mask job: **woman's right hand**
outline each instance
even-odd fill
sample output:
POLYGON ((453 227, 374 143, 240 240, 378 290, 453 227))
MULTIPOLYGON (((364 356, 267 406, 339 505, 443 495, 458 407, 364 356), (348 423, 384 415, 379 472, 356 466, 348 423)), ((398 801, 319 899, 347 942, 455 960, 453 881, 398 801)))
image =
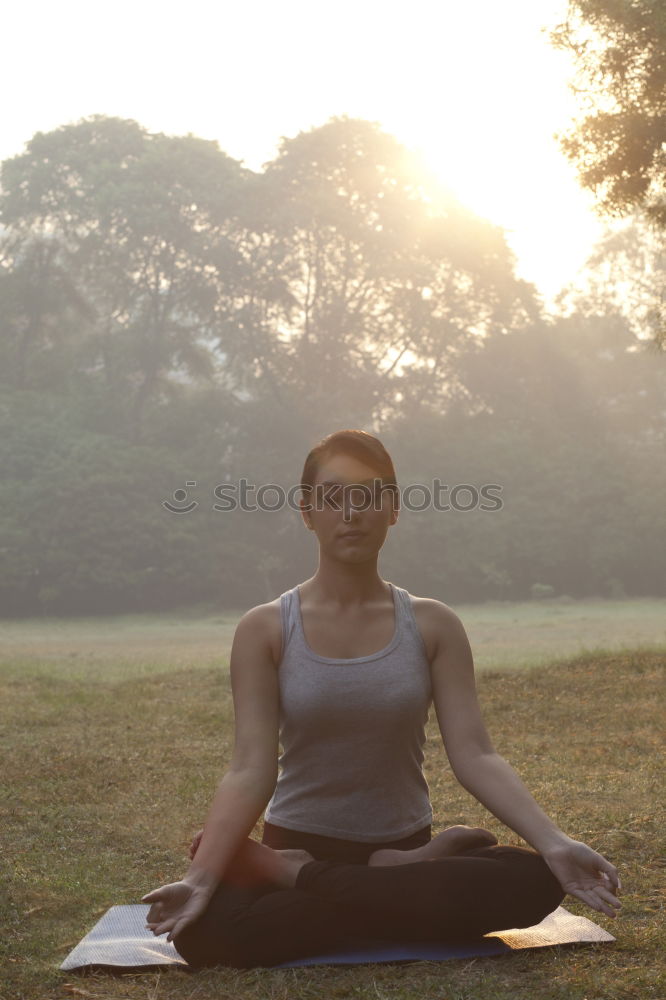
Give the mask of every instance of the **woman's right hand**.
POLYGON ((143 896, 141 901, 151 904, 146 920, 146 927, 156 935, 168 932, 167 940, 171 942, 175 935, 197 919, 205 910, 211 898, 210 888, 184 880, 165 885, 143 896))

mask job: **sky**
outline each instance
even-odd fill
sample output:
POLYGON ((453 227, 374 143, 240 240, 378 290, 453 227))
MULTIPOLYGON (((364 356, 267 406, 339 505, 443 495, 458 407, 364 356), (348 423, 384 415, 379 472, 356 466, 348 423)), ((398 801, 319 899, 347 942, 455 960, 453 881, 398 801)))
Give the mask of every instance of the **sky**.
POLYGON ((322 124, 333 116, 345 114, 375 121, 423 159, 426 166, 472 210, 504 228, 518 260, 518 274, 537 285, 547 301, 576 276, 604 228, 593 212, 593 196, 582 191, 554 136, 568 129, 579 110, 567 83, 573 73, 569 55, 553 48, 545 32, 563 19, 567 0, 335 0, 335 4, 306 0, 159 0, 97 0, 26 0, 3 12, 3 56, 0 62, 0 91, 4 96, 0 128, 0 160, 21 152, 31 136, 96 113, 134 119, 150 130, 216 139, 223 150, 255 171, 275 155, 280 139, 322 124))

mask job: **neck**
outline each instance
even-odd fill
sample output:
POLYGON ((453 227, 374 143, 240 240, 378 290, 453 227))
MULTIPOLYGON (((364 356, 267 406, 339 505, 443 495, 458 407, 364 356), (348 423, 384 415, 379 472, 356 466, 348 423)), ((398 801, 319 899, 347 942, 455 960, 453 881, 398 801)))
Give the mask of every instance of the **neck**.
POLYGON ((376 559, 367 563, 353 564, 330 563, 321 559, 316 574, 302 585, 301 592, 314 601, 330 604, 342 610, 349 609, 384 598, 389 588, 387 584, 377 573, 376 559))

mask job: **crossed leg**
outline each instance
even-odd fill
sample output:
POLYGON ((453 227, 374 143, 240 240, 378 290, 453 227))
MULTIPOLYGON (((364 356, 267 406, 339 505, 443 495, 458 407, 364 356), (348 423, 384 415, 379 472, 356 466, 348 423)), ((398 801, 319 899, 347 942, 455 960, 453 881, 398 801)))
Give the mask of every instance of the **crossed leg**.
MULTIPOLYGON (((306 850, 296 848, 275 850, 264 844, 248 839, 236 856, 226 878, 234 885, 252 886, 271 881, 277 888, 294 888, 301 866, 316 859, 306 850)), ((393 867, 460 855, 475 849, 498 844, 496 837, 488 831, 460 825, 448 828, 423 845, 410 849, 377 849, 368 856, 367 865, 373 867, 393 867)))
POLYGON ((409 864, 462 854, 473 849, 497 844, 497 838, 491 833, 481 828, 475 828, 459 825, 448 828, 437 835, 427 844, 410 850, 388 849, 379 849, 372 853, 367 862, 369 866, 391 866, 409 864))
MULTIPOLYGON (((561 903, 564 893, 542 858, 532 850, 494 844, 470 848, 460 853, 391 863, 377 851, 374 864, 350 864, 334 861, 315 861, 307 852, 296 850, 277 851, 249 839, 238 854, 203 915, 173 939, 178 952, 194 967, 223 964, 238 967, 269 966, 300 957, 322 953, 370 939, 438 941, 475 937, 491 931, 536 924, 561 903)), ((439 846, 446 849, 447 843, 443 837, 439 846)))

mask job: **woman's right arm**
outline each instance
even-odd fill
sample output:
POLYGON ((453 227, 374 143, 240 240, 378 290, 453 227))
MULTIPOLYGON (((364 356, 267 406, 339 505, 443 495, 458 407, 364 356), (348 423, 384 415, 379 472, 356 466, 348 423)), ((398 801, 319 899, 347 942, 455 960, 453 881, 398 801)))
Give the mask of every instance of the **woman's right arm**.
POLYGON ((143 901, 152 903, 146 922, 156 935, 169 931, 169 940, 203 912, 231 860, 248 837, 272 796, 278 774, 279 700, 278 676, 271 650, 265 606, 258 606, 245 614, 236 626, 230 658, 230 670, 235 720, 234 748, 231 763, 218 787, 205 824, 201 840, 187 873, 180 882, 161 887, 143 897, 143 901))

